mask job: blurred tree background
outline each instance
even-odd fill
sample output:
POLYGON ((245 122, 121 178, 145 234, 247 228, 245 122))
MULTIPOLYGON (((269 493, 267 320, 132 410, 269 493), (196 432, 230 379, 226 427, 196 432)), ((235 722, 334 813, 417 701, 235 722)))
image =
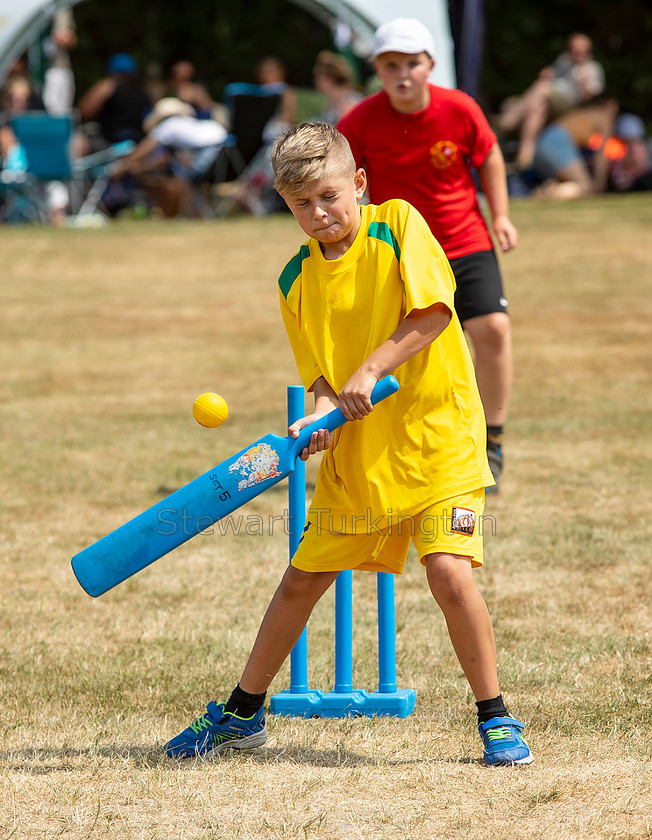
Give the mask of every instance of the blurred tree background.
MULTIPOLYGON (((165 70, 176 58, 190 58, 215 98, 219 99, 227 82, 253 80, 256 62, 265 55, 277 54, 288 68, 288 81, 299 87, 311 87, 313 61, 319 50, 333 47, 332 34, 327 26, 288 0, 247 0, 246 4, 223 0, 110 0, 91 0, 75 7, 79 41, 73 57, 79 94, 104 74, 105 61, 113 52, 132 52, 144 71, 165 70)), ((536 77, 541 68, 551 63, 563 49, 567 36, 574 31, 586 32, 594 40, 595 56, 605 67, 608 92, 620 100, 622 110, 633 111, 652 122, 652 63, 648 46, 652 36, 652 5, 649 0, 485 0, 485 31, 480 102, 488 112, 495 111, 505 97, 522 92, 536 77)), ((370 73, 364 60, 359 67, 363 78, 370 73)), ((397 2, 397 17, 403 13, 397 2)))

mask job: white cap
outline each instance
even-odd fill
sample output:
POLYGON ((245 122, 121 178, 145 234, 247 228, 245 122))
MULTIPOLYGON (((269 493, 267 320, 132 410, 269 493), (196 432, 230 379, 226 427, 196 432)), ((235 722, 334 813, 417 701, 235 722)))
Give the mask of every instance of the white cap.
POLYGON ((431 58, 434 58, 434 42, 431 34, 424 24, 414 18, 398 18, 382 24, 375 33, 373 45, 372 60, 382 53, 391 52, 398 52, 408 54, 418 54, 425 51, 431 58))

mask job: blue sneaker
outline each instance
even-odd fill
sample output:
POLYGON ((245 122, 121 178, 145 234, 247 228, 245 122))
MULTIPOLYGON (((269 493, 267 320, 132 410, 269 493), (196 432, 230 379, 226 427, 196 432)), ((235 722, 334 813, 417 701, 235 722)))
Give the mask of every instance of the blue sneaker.
POLYGON ((213 702, 209 702, 205 713, 181 733, 166 744, 165 749, 169 757, 185 758, 203 755, 213 750, 217 753, 227 749, 249 749, 265 744, 267 737, 263 706, 250 718, 243 718, 231 713, 224 713, 224 703, 217 705, 213 702))
POLYGON ((510 716, 496 717, 479 724, 478 728, 484 743, 484 760, 487 765, 496 766, 529 764, 534 759, 531 752, 521 733, 524 728, 524 724, 510 716))

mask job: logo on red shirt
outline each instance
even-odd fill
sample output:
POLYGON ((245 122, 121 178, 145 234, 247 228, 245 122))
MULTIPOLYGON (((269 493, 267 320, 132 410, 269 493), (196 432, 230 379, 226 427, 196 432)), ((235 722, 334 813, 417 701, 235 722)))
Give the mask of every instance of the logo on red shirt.
POLYGON ((458 147, 451 141, 442 140, 436 143, 430 150, 430 156, 433 166, 440 169, 444 169, 449 167, 457 160, 458 152, 458 147))

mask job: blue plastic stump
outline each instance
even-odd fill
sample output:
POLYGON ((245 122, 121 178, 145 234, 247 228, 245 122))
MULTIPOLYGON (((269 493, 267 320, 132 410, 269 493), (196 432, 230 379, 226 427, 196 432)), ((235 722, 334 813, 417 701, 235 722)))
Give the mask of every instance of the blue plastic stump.
MULTIPOLYGON (((348 570, 340 573, 336 581, 335 610, 335 681, 333 690, 329 692, 309 688, 307 669, 307 633, 306 628, 291 653, 291 689, 272 695, 270 702, 270 713, 296 717, 394 716, 403 718, 411 714, 415 707, 416 695, 414 689, 397 689, 396 673, 395 621, 394 602, 394 576, 390 573, 377 573, 378 603, 378 633, 379 687, 373 692, 354 688, 352 682, 352 571, 348 570)), ((289 475, 290 560, 298 546, 305 523, 305 463, 298 460, 295 470, 289 475)), ((304 415, 304 389, 300 386, 288 386, 288 425, 304 415)))
MULTIPOLYGON (((305 628, 291 653, 291 672, 290 689, 272 696, 270 700, 270 711, 274 714, 284 714, 294 716, 312 716, 293 711, 297 704, 317 703, 322 692, 309 689, 307 666, 307 628, 305 628)), ((293 472, 289 474, 288 483, 289 542, 289 556, 291 560, 298 547, 306 520, 306 486, 305 481, 306 463, 298 459, 293 472)), ((305 415, 305 392, 302 386, 288 386, 287 398, 288 416, 288 426, 305 415)))

